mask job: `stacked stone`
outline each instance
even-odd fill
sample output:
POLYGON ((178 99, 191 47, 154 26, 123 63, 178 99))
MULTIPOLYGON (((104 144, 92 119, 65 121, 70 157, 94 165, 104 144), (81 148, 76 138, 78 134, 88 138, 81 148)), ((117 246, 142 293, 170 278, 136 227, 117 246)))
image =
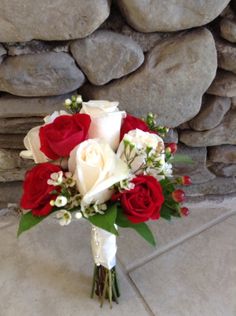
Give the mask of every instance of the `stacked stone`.
POLYGON ((24 173, 33 163, 19 159, 19 151, 24 148, 23 139, 27 131, 34 126, 42 124, 42 118, 49 113, 63 107, 63 101, 72 94, 81 93, 84 99, 99 99, 118 100, 122 108, 140 117, 151 111, 158 115, 158 122, 171 128, 168 141, 179 142, 179 152, 189 154, 195 162, 192 166, 181 165, 175 167, 178 174, 191 174, 194 184, 188 190, 188 195, 223 194, 236 192, 236 185, 234 181, 236 173, 236 32, 235 1, 221 0, 190 1, 186 0, 159 0, 151 2, 147 0, 118 0, 111 5, 109 0, 90 0, 40 1, 25 0, 23 5, 16 0, 9 1, 0 0, 1 13, 0 22, 0 190, 0 206, 17 201, 21 193, 21 183, 24 173))

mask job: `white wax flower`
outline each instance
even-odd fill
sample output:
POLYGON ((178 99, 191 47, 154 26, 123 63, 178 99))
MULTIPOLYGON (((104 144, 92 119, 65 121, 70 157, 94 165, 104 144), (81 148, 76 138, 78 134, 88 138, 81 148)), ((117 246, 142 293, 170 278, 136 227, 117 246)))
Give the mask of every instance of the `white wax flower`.
POLYGON ((69 98, 65 100, 65 104, 66 106, 70 106, 72 103, 71 98, 70 100, 69 98))
POLYGON ((163 167, 163 170, 162 171, 166 177, 171 177, 173 172, 172 169, 172 164, 168 163, 165 163, 163 167))
POLYGON ((60 171, 58 172, 53 173, 50 175, 50 179, 47 180, 47 184, 50 185, 58 186, 58 185, 62 184, 63 180, 63 171, 60 171))
POLYGON ((59 221, 59 223, 61 226, 65 226, 70 224, 72 219, 71 213, 66 210, 61 210, 56 213, 56 217, 59 221))
POLYGON ((81 95, 78 95, 76 99, 77 104, 78 103, 82 103, 82 99, 81 95))
MULTIPOLYGON (((155 156, 155 160, 160 164, 159 172, 161 171, 165 162, 164 143, 162 138, 157 135, 153 133, 145 132, 139 129, 134 129, 125 134, 122 141, 119 146, 118 151, 117 149, 117 154, 122 160, 126 161, 130 161, 130 167, 133 173, 141 168, 145 164, 147 156, 147 151, 148 149, 149 155, 155 156), (127 143, 130 145, 125 145, 127 143)), ((139 171, 142 172, 142 170, 139 171)))
POLYGON ((58 196, 55 201, 54 204, 56 207, 62 207, 66 205, 68 201, 66 197, 64 196, 58 196))
POLYGON ((113 150, 117 150, 119 143, 120 131, 122 120, 126 115, 126 111, 119 111, 118 106, 120 102, 111 102, 103 100, 90 100, 92 101, 82 103, 82 108, 80 112, 90 115, 92 121, 88 133, 88 138, 99 138, 105 140, 111 146, 113 150))
POLYGON ((80 212, 76 212, 75 214, 75 218, 78 220, 82 218, 82 213, 80 212))
POLYGON ((99 139, 90 139, 83 142, 73 149, 70 155, 69 162, 69 170, 73 173, 77 183, 78 190, 82 196, 82 204, 88 205, 92 203, 101 204, 109 200, 112 194, 111 186, 120 181, 128 177, 129 171, 127 165, 120 159, 117 156, 108 144, 99 139))

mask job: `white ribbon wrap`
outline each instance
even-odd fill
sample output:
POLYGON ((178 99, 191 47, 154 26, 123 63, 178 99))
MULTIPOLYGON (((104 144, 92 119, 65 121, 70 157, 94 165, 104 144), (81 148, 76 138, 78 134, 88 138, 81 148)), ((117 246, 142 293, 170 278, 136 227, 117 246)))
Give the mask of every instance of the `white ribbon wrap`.
POLYGON ((117 253, 116 237, 115 235, 108 232, 95 226, 92 226, 91 243, 94 260, 96 265, 101 265, 110 270, 111 269, 116 265, 116 251, 117 253))

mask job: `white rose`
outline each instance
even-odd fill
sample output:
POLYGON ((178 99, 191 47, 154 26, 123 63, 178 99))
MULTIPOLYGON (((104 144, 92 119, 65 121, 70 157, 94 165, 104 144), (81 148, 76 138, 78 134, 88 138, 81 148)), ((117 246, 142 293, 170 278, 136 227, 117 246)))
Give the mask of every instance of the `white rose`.
POLYGON ((32 128, 27 134, 24 139, 24 145, 27 150, 21 151, 19 156, 25 159, 33 159, 35 163, 42 163, 46 162, 50 160, 44 153, 40 151, 40 147, 41 147, 39 135, 39 130, 41 126, 37 126, 37 127, 32 128))
POLYGON ((88 135, 89 138, 99 138, 104 140, 109 143, 113 150, 117 150, 119 143, 120 131, 122 120, 126 115, 126 111, 119 111, 118 108, 119 102, 112 102, 100 100, 94 101, 93 100, 88 102, 83 102, 82 105, 81 113, 89 114, 92 120, 89 130, 88 135))
POLYGON ((164 143, 162 138, 155 134, 147 132, 137 129, 129 131, 127 134, 125 134, 123 139, 118 148, 117 154, 120 158, 128 163, 133 173, 142 173, 142 166, 146 165, 147 151, 149 149, 149 155, 155 155, 156 159, 160 164, 160 168, 155 171, 161 172, 165 163, 164 143), (129 144, 125 148, 125 143, 129 144))
POLYGON ((82 197, 82 204, 87 205, 97 202, 99 204, 103 203, 108 200, 109 200, 112 194, 111 186, 120 181, 128 177, 129 171, 127 165, 120 159, 117 156, 108 144, 99 139, 90 139, 83 142, 72 150, 69 160, 69 170, 73 173, 76 180, 78 189, 82 197))
POLYGON ((50 115, 46 116, 43 120, 44 120, 45 124, 49 124, 53 122, 56 118, 62 115, 72 115, 63 110, 59 110, 61 111, 55 111, 50 115))
MULTIPOLYGON (((27 150, 21 151, 20 155, 22 158, 29 159, 33 159, 35 163, 43 163, 51 160, 40 150, 41 144, 40 145, 39 131, 41 127, 42 126, 36 126, 29 131, 25 137, 23 142, 27 150)), ((64 115, 70 115, 70 114, 64 111, 56 111, 49 115, 44 118, 45 125, 51 123, 59 116, 64 115)))

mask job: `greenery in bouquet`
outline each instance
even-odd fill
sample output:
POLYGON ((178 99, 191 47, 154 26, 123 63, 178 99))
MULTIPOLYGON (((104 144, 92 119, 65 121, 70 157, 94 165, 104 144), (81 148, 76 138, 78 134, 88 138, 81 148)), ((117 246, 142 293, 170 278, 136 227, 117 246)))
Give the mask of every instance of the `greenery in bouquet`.
POLYGON ((91 223, 93 232, 92 246, 95 264, 92 292, 92 297, 95 293, 99 296, 102 305, 105 298, 117 301, 119 292, 115 268, 115 259, 116 249, 115 236, 118 236, 118 227, 133 229, 154 247, 156 243, 155 239, 147 223, 150 220, 157 220, 161 217, 169 221, 172 217, 188 216, 189 210, 181 205, 185 198, 184 190, 178 188, 179 185, 188 185, 192 183, 188 176, 174 177, 172 170, 172 164, 176 161, 192 162, 187 157, 176 154, 177 144, 165 144, 163 139, 169 128, 157 126, 154 114, 149 113, 145 119, 140 119, 118 109, 118 102, 100 101, 83 102, 81 96, 74 96, 65 101, 67 111, 60 111, 46 117, 42 126, 38 126, 29 131, 23 142, 27 150, 20 153, 23 158, 33 159, 37 165, 26 173, 25 180, 23 186, 24 191, 21 201, 22 214, 19 226, 18 235, 34 226, 53 213, 61 226, 69 225, 72 220, 79 220, 83 218, 91 223), (109 243, 109 247, 102 248, 100 243, 109 243), (97 248, 102 249, 100 254, 97 248))

